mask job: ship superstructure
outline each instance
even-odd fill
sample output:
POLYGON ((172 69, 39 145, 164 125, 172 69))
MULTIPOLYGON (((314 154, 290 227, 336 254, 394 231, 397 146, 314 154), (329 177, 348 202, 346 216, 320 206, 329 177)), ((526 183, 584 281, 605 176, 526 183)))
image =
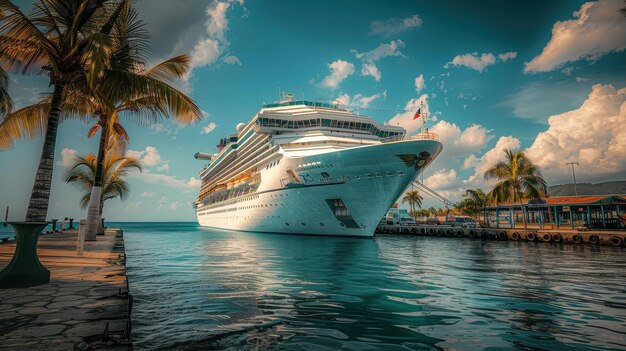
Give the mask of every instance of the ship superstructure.
POLYGON ((399 126, 381 125, 371 118, 354 114, 338 103, 310 101, 293 101, 292 95, 280 102, 265 105, 245 124, 238 124, 236 133, 220 140, 217 154, 197 153, 196 158, 211 161, 199 172, 202 182, 200 192, 195 204, 198 221, 203 226, 236 230, 266 232, 331 235, 372 236, 380 219, 405 189, 430 162, 438 155, 442 148, 434 133, 422 133, 415 137, 405 140, 405 130, 399 126))

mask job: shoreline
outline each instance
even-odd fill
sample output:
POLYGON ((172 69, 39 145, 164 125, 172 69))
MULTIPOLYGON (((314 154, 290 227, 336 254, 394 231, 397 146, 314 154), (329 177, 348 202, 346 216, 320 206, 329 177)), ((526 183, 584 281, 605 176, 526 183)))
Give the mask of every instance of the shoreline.
MULTIPOLYGON (((123 233, 121 229, 107 229, 105 236, 99 236, 95 242, 86 242, 83 256, 76 256, 77 231, 40 235, 37 248, 40 261, 50 272, 50 283, 26 288, 0 289, 0 345, 10 349, 49 350, 71 350, 75 347, 114 350, 132 350, 131 339, 131 321, 132 297, 128 290, 128 282, 125 263, 126 259, 123 233)), ((0 244, 0 267, 4 267, 11 259, 15 250, 15 240, 0 244)))

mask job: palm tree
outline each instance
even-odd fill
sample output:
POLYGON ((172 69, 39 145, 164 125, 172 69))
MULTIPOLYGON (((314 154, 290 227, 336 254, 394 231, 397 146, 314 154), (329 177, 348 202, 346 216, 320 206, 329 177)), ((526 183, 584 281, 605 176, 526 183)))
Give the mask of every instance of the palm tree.
POLYGON ((474 217, 480 216, 481 211, 489 202, 489 197, 480 189, 467 189, 465 195, 462 196, 466 197, 456 206, 458 210, 467 215, 474 217))
POLYGON ((12 100, 8 93, 8 89, 9 79, 8 75, 0 66, 0 116, 10 112, 12 108, 12 100))
MULTIPOLYGON (((505 150, 506 160, 499 162, 484 173, 485 179, 490 180, 494 179, 499 181, 490 192, 488 196, 498 202, 503 201, 515 202, 518 201, 523 213, 523 198, 536 199, 543 197, 547 195, 547 185, 542 176, 540 169, 530 161, 524 153, 518 150, 515 151, 509 149, 505 150)), ((528 228, 525 215, 523 215, 524 228, 528 228)))
POLYGON ((118 136, 126 133, 119 123, 119 113, 126 111, 136 112, 135 118, 142 122, 154 122, 157 117, 174 115, 179 123, 188 123, 198 121, 202 116, 201 110, 191 99, 168 83, 182 77, 188 72, 191 58, 187 55, 176 56, 150 68, 145 64, 146 60, 143 56, 148 46, 146 41, 148 36, 134 9, 128 4, 123 9, 112 27, 113 41, 111 59, 94 87, 88 94, 91 98, 86 105, 86 109, 92 108, 92 114, 100 117, 98 122, 89 132, 91 136, 99 129, 101 130, 96 172, 87 215, 86 240, 95 240, 99 221, 98 202, 102 192, 103 167, 105 150, 107 149, 109 131, 115 131, 118 136), (117 89, 120 85, 124 89, 117 89))
MULTIPOLYGON (((98 205, 102 187, 104 155, 108 147, 109 140, 113 139, 124 144, 129 138, 120 121, 120 116, 127 116, 139 124, 151 124, 163 117, 169 118, 172 114, 179 123, 189 123, 201 119, 201 111, 192 100, 169 84, 187 73, 190 65, 189 55, 178 55, 149 68, 143 55, 148 46, 147 41, 148 36, 136 12, 127 2, 120 7, 116 18, 106 30, 110 35, 110 59, 104 63, 100 74, 91 86, 87 84, 72 84, 68 88, 62 108, 62 118, 74 118, 82 116, 94 116, 98 121, 90 130, 87 136, 92 137, 100 129, 100 140, 93 192, 88 210, 86 230, 86 240, 95 240, 98 227, 98 205)), ((41 122, 45 109, 50 107, 50 98, 34 105, 17 111, 11 117, 12 122, 26 124, 29 130, 43 130, 43 126, 36 124, 41 122)), ((14 133, 13 136, 20 137, 24 134, 14 133)), ((29 138, 37 133, 30 133, 29 138)), ((3 127, 0 122, 0 132, 3 127)))
MULTIPOLYGON (((98 0, 37 0, 34 4, 34 11, 29 17, 9 0, 0 0, 0 12, 3 18, 0 24, 0 66, 8 72, 27 74, 47 75, 53 90, 47 114, 43 147, 26 215, 26 221, 45 221, 47 213, 51 186, 57 131, 61 110, 67 85, 83 82, 90 85, 100 73, 102 61, 107 55, 108 35, 102 31, 119 13, 119 6, 107 6, 114 1, 98 0)), ((4 138, 13 134, 33 133, 33 131, 23 131, 16 128, 14 123, 13 128, 6 128, 0 134, 4 138)))
MULTIPOLYGON (((142 168, 138 159, 127 157, 121 157, 117 155, 108 155, 104 163, 103 172, 102 196, 99 200, 99 211, 101 216, 105 200, 117 198, 124 200, 127 198, 130 188, 125 178, 133 168, 141 172, 142 168)), ((76 157, 72 166, 65 172, 64 181, 68 183, 72 183, 78 186, 84 194, 80 201, 81 207, 85 208, 89 205, 91 198, 91 190, 95 182, 97 165, 97 156, 90 154, 83 157, 76 157)))
POLYGON ((423 197, 420 195, 418 190, 411 190, 407 191, 402 199, 402 203, 409 203, 410 209, 410 213, 412 213, 416 219, 416 217, 415 212, 417 208, 421 208, 423 197))

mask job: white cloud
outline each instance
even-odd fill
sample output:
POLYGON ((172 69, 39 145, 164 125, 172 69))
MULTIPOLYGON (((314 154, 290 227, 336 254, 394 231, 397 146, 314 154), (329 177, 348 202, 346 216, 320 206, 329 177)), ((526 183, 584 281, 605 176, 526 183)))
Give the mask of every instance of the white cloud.
POLYGON ((424 74, 421 74, 415 78, 415 85, 417 93, 418 93, 425 88, 425 81, 423 75, 424 74))
POLYGON ((149 171, 144 171, 143 173, 133 174, 130 175, 137 179, 146 183, 155 185, 160 186, 164 186, 181 190, 184 192, 190 192, 198 190, 201 182, 198 178, 192 177, 188 180, 180 179, 174 176, 148 172, 149 171))
POLYGON ((143 192, 142 195, 142 197, 146 198, 150 198, 154 197, 155 193, 153 192, 143 192))
POLYGON ((395 17, 388 19, 384 21, 380 20, 375 20, 370 23, 370 33, 373 35, 380 35, 384 37, 388 37, 396 35, 414 28, 418 28, 422 25, 422 21, 418 14, 405 18, 399 18, 395 17))
POLYGON ((479 55, 477 52, 454 56, 452 61, 449 62, 443 67, 448 68, 451 66, 461 66, 481 72, 487 67, 495 64, 499 61, 500 62, 506 62, 517 57, 517 52, 510 52, 502 53, 496 56, 491 53, 483 53, 479 55))
MULTIPOLYGON (((196 41, 191 52, 191 67, 194 68, 207 66, 215 63, 220 56, 227 50, 230 44, 226 36, 229 26, 227 14, 233 2, 243 6, 243 1, 225 0, 227 1, 217 1, 207 7, 206 11, 205 34, 196 41)), ((223 62, 227 64, 242 64, 235 55, 229 55, 224 58, 223 62)))
POLYGON ((344 93, 340 95, 334 100, 345 106, 349 106, 350 104, 350 95, 345 93, 344 93))
POLYGON ((361 71, 361 76, 371 76, 376 80, 374 81, 378 82, 381 80, 382 76, 381 72, 378 69, 376 65, 372 62, 368 63, 364 63, 362 66, 361 71))
POLYGON ((212 132, 217 126, 216 123, 212 122, 210 122, 207 126, 203 127, 202 128, 201 133, 204 134, 208 134, 212 132))
POLYGON ((404 108, 405 112, 398 113, 387 122, 387 124, 392 125, 398 125, 402 127, 407 131, 407 135, 415 134, 422 126, 423 119, 421 118, 414 120, 413 118, 417 110, 421 108, 421 113, 429 113, 428 94, 423 94, 418 98, 409 100, 406 104, 404 108))
POLYGON ((69 148, 63 148, 61 151, 61 161, 56 164, 62 165, 66 167, 71 167, 74 163, 76 159, 77 153, 77 151, 73 149, 69 148))
POLYGON ((179 208, 183 205, 183 202, 170 200, 165 197, 161 197, 157 202, 158 205, 157 210, 169 210, 173 211, 178 209, 179 208))
POLYGON ((560 67, 567 62, 573 62, 582 59, 594 61, 611 52, 618 52, 626 49, 626 21, 617 11, 624 3, 619 0, 602 0, 595 2, 585 2, 579 10, 573 13, 574 19, 566 21, 557 21, 552 28, 552 37, 540 55, 534 58, 525 65, 524 72, 531 73, 551 71, 560 67))
POLYGON ((322 82, 320 83, 322 87, 333 89, 338 88, 339 84, 349 76, 354 73, 354 66, 352 63, 342 60, 337 60, 327 65, 330 70, 330 74, 324 78, 322 82))
POLYGON ((587 98, 580 107, 571 111, 552 116, 548 120, 549 128, 537 136, 533 144, 527 149, 527 153, 543 171, 550 184, 570 181, 571 171, 565 166, 565 162, 576 162, 581 163, 576 172, 579 179, 598 179, 605 175, 618 174, 626 174, 626 87, 618 90, 611 85, 598 85, 593 86, 587 98))
POLYGON ((503 62, 505 62, 509 60, 514 59, 517 57, 517 52, 507 52, 498 55, 498 59, 503 62))
POLYGON ((224 57, 223 62, 229 65, 237 65, 241 66, 242 65, 241 62, 238 57, 233 55, 229 55, 229 56, 224 57))
POLYGON ((581 82, 586 82, 590 80, 589 78, 579 77, 575 77, 575 81, 580 83, 581 82))
POLYGON ((155 166, 160 164, 161 162, 161 157, 159 152, 156 148, 151 146, 147 146, 145 150, 145 155, 142 157, 141 162, 146 166, 155 166))
POLYGON ((361 60, 362 64, 361 71, 361 76, 372 76, 377 83, 382 79, 382 74, 375 63, 383 58, 397 56, 403 57, 403 56, 400 50, 405 47, 405 43, 401 40, 393 40, 388 43, 382 43, 371 51, 360 53, 353 49, 352 51, 357 59, 361 60))
POLYGON ((361 94, 356 94, 351 98, 349 94, 344 93, 338 96, 335 100, 343 105, 348 106, 352 108, 367 108, 374 101, 382 97, 386 99, 387 95, 387 91, 386 90, 381 93, 377 93, 369 96, 365 96, 361 94))
POLYGON ((455 124, 441 120, 430 129, 430 131, 439 135, 439 140, 445 145, 444 152, 441 156, 454 158, 482 150, 493 137, 490 133, 491 131, 477 124, 473 124, 463 130, 455 124))
POLYGON ((374 62, 378 61, 383 58, 387 57, 396 56, 403 56, 400 50, 406 47, 405 43, 401 40, 393 40, 388 43, 382 43, 374 49, 368 52, 362 53, 357 52, 356 50, 352 50, 356 58, 368 62, 374 62))
POLYGON ((451 187, 456 185, 458 180, 457 172, 453 169, 447 170, 445 168, 435 172, 435 173, 424 180, 424 184, 429 188, 436 190, 440 190, 447 189, 451 187))
MULTIPOLYGON (((162 160, 160 153, 155 147, 151 146, 147 146, 144 150, 138 150, 140 151, 130 149, 126 151, 125 156, 134 158, 139 159, 143 166, 153 167, 156 166, 164 167, 167 162, 162 160)), ((169 166, 167 166, 163 169, 169 169, 169 166)))
POLYGON ((496 57, 491 53, 484 53, 479 56, 477 52, 470 54, 458 55, 454 57, 452 61, 448 62, 444 67, 447 68, 451 65, 456 66, 462 66, 481 72, 488 66, 496 63, 496 57))
POLYGON ((168 171, 170 168, 169 163, 166 163, 162 164, 156 167, 156 170, 159 171, 168 171))

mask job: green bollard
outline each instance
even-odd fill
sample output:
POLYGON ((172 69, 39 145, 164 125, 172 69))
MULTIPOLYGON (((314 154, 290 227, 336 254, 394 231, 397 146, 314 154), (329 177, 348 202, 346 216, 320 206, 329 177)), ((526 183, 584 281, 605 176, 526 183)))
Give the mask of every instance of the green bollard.
POLYGON ((50 271, 45 268, 40 262, 37 255, 37 243, 39 235, 48 224, 48 222, 9 222, 16 232, 16 240, 17 240, 15 252, 11 261, 0 273, 0 288, 21 288, 39 285, 49 283, 50 279, 50 271))

